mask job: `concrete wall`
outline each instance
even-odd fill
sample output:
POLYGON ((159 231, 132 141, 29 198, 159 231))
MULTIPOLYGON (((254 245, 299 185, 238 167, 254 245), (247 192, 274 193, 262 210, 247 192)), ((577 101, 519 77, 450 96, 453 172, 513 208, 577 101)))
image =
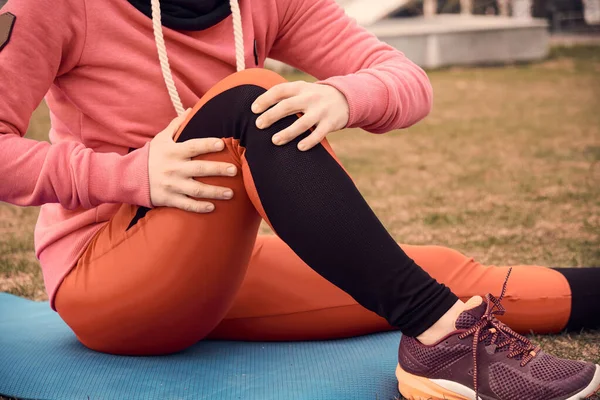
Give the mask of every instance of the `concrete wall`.
POLYGON ((539 20, 517 20, 513 18, 491 17, 487 16, 473 17, 443 15, 427 19, 417 18, 402 20, 407 22, 398 24, 398 20, 384 21, 369 28, 373 32, 382 40, 405 53, 407 57, 423 67, 430 68, 453 65, 471 65, 505 63, 540 60, 547 56, 549 48, 549 36, 546 22, 539 20))

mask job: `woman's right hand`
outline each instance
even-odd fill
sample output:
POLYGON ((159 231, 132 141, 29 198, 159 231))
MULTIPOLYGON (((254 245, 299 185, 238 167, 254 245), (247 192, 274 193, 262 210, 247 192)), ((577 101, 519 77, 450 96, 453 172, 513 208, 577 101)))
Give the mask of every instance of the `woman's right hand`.
POLYGON ((184 114, 174 119, 166 129, 156 135, 150 143, 149 156, 149 173, 150 195, 153 206, 164 206, 178 208, 186 211, 205 213, 213 211, 215 206, 211 202, 195 200, 194 198, 227 200, 233 198, 233 191, 228 188, 209 185, 197 181, 193 177, 222 176, 235 176, 237 172, 236 166, 230 163, 198 160, 192 160, 192 158, 202 154, 218 152, 224 150, 224 141, 218 138, 191 139, 184 142, 178 143, 173 140, 175 134, 192 109, 188 109, 184 114))

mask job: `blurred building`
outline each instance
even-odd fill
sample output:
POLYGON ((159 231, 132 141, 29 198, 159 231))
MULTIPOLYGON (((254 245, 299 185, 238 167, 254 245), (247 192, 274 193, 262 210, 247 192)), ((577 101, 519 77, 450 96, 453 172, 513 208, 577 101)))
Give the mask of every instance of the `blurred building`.
MULTIPOLYGON (((552 32, 581 32, 600 31, 600 14, 600 1, 594 0, 534 0, 529 2, 522 2, 529 10, 532 17, 546 19, 552 32)), ((491 0, 472 0, 472 14, 477 15, 498 15, 502 14, 501 1, 491 0)), ((423 15, 423 1, 412 1, 391 16, 395 17, 411 17, 423 15)), ((435 5, 437 14, 457 14, 461 12, 460 0, 437 0, 435 5)), ((511 8, 513 2, 507 1, 507 13, 511 14, 511 8)))
POLYGON ((352 16, 356 15, 357 19, 361 24, 366 17, 365 25, 370 25, 369 18, 378 14, 395 18, 449 14, 496 15, 539 18, 547 20, 552 31, 600 31, 600 0, 379 0, 375 2, 368 0, 337 0, 347 11, 352 16))

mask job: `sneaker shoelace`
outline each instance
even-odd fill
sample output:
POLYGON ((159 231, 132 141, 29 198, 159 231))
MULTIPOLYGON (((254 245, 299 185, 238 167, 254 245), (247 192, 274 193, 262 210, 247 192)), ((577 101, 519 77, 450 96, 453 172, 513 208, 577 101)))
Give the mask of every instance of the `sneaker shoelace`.
POLYGON ((508 351, 507 358, 521 357, 521 367, 523 367, 533 359, 540 350, 540 346, 534 346, 529 339, 515 332, 495 317, 505 314, 505 309, 501 303, 506 291, 507 285, 512 269, 508 271, 500 296, 497 298, 491 294, 487 294, 485 299, 487 306, 485 313, 481 316, 480 320, 470 328, 459 336, 461 340, 473 334, 473 387, 475 391, 475 398, 478 399, 478 384, 477 353, 479 341, 480 342, 490 338, 490 344, 495 346, 494 351, 508 346, 508 351))

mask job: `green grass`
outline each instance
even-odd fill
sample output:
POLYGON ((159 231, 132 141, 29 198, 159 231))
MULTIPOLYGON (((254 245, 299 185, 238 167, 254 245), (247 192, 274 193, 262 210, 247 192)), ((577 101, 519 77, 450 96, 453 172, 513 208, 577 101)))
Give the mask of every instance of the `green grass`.
MULTIPOLYGON (((357 130, 348 130, 331 135, 330 141, 362 192, 391 233, 400 241, 413 244, 438 244, 455 248, 487 264, 530 264, 579 267, 600 266, 600 48, 591 46, 552 49, 550 59, 541 63, 481 68, 451 68, 429 72, 435 91, 434 111, 425 121, 407 130, 376 136, 357 130)), ((38 213, 36 208, 20 209, 0 203, 0 290, 39 300, 45 299, 42 278, 33 251, 33 226, 38 213)), ((549 350, 561 356, 600 362, 600 332, 584 332, 580 334, 541 336, 533 337, 549 350)), ((45 141, 49 122, 45 106, 41 105, 32 119, 28 136, 45 141)))

